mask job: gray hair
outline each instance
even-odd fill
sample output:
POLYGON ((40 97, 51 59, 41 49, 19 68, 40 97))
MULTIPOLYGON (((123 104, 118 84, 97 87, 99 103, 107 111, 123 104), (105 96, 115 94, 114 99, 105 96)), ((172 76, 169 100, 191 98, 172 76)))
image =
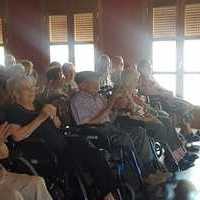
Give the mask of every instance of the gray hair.
POLYGON ((21 64, 17 64, 6 68, 6 72, 9 77, 11 78, 17 76, 23 76, 25 73, 25 69, 23 65, 21 64))
POLYGON ((8 54, 7 56, 6 54, 5 61, 5 66, 8 67, 12 66, 16 64, 16 60, 14 56, 10 54, 8 54))
POLYGON ((15 95, 20 91, 21 87, 23 81, 26 81, 30 83, 35 85, 36 83, 35 79, 34 79, 30 76, 24 75, 20 75, 22 76, 13 76, 13 77, 8 79, 6 83, 6 89, 11 99, 11 101, 15 101, 15 95))

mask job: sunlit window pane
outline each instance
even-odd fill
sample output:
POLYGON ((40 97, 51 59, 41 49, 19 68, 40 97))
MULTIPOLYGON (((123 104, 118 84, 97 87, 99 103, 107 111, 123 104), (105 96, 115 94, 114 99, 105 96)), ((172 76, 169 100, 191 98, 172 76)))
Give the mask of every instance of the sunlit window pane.
POLYGON ((196 105, 200 105, 200 92, 198 91, 198 87, 200 84, 200 75, 198 74, 186 74, 188 75, 184 75, 184 99, 185 99, 190 102, 196 105))
POLYGON ((196 72, 194 71, 200 72, 200 61, 199 57, 200 47, 200 40, 185 40, 184 45, 184 70, 190 72, 196 72))
POLYGON ((94 45, 92 44, 77 44, 79 45, 75 45, 75 60, 76 70, 77 72, 84 71, 94 71, 95 69, 94 62, 95 64, 94 57, 94 45))
POLYGON ((69 52, 68 45, 51 45, 50 48, 50 58, 51 62, 56 61, 62 64, 67 63, 65 62, 69 62, 69 52))
POLYGON ((153 70, 159 72, 175 72, 176 70, 176 41, 154 41, 153 44, 153 70))
POLYGON ((6 64, 4 62, 5 60, 4 47, 1 47, 0 45, 0 64, 2 65, 6 64))
POLYGON ((175 75, 167 74, 154 74, 154 76, 155 78, 162 87, 168 89, 166 90, 172 91, 175 96, 176 92, 176 77, 175 75))

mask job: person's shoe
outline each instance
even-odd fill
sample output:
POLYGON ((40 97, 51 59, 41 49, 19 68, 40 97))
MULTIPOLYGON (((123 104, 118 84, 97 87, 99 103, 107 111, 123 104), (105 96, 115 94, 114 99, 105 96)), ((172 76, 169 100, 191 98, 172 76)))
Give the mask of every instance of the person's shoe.
POLYGON ((183 158, 183 159, 188 161, 193 162, 200 157, 196 154, 194 153, 187 153, 183 158))
POLYGON ((197 134, 189 134, 185 136, 185 140, 186 138, 187 142, 192 143, 192 142, 196 142, 200 141, 200 136, 197 134))
POLYGON ((194 162, 192 162, 187 160, 181 159, 183 160, 179 161, 178 166, 179 164, 179 169, 182 171, 186 170, 194 166, 194 162))
POLYGON ((165 155, 164 162, 165 166, 169 172, 175 172, 179 170, 179 166, 178 163, 173 157, 171 153, 167 151, 166 153, 165 151, 165 155))
POLYGON ((197 153, 200 151, 200 147, 196 145, 192 145, 187 147, 186 145, 186 148, 188 152, 197 153))
POLYGON ((200 130, 197 130, 195 134, 199 136, 200 136, 200 130))

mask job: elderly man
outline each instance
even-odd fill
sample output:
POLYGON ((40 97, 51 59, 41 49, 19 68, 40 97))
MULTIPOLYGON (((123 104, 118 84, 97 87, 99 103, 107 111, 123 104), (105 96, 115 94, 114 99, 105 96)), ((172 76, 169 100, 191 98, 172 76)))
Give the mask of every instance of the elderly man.
MULTIPOLYGON (((17 174, 9 172, 8 172, 4 169, 2 165, 0 165, 0 189, 1 199, 6 200, 26 200, 24 199, 33 200, 52 200, 52 199, 46 188, 44 180, 40 177, 26 175, 24 174, 17 174)), ((9 126, 7 123, 3 123, 5 124, 0 125, 0 160, 5 159, 7 158, 9 153, 7 147, 4 142, 7 137, 8 133, 9 126)))
POLYGON ((110 114, 112 114, 112 109, 118 96, 113 97, 111 101, 108 103, 98 94, 99 86, 99 76, 94 72, 86 71, 88 72, 81 72, 77 75, 75 80, 79 87, 79 91, 72 97, 71 102, 71 108, 74 119, 77 125, 82 125, 86 124, 92 126, 98 125, 98 128, 94 129, 94 133, 98 133, 107 136, 111 136, 115 135, 118 139, 117 141, 124 145, 130 145, 132 141, 136 149, 140 163, 143 168, 143 175, 147 176, 150 171, 152 170, 151 165, 153 158, 152 152, 149 144, 149 140, 143 128, 133 127, 132 133, 127 136, 128 134, 122 130, 117 129, 111 122, 110 118, 110 114))

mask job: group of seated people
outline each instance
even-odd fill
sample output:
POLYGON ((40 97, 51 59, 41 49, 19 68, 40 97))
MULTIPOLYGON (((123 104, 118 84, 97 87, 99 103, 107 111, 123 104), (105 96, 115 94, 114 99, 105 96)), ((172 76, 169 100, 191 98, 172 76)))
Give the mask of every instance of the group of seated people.
MULTIPOLYGON (((139 63, 138 66, 126 66, 122 57, 116 56, 111 60, 107 55, 103 55, 99 60, 97 72, 87 71, 76 73, 75 66, 71 63, 66 63, 62 66, 59 62, 52 62, 49 66, 46 75, 46 82, 44 87, 38 86, 38 76, 32 63, 27 60, 16 61, 12 55, 7 58, 6 67, 0 67, 1 96, 0 111, 2 116, 0 128, 1 144, 0 159, 5 159, 8 155, 8 151, 5 145, 7 137, 11 137, 17 144, 33 138, 42 138, 57 156, 60 164, 64 170, 67 170, 72 163, 88 168, 95 181, 95 183, 101 192, 102 199, 107 200, 115 200, 114 193, 118 187, 110 167, 102 154, 86 140, 81 137, 67 137, 60 131, 71 126, 82 127, 81 135, 88 134, 109 137, 115 145, 121 145, 134 148, 145 182, 149 183, 149 178, 158 173, 153 164, 155 156, 150 143, 150 137, 161 143, 167 150, 165 157, 165 163, 169 171, 174 171, 178 169, 185 170, 192 166, 195 160, 199 157, 187 149, 186 144, 189 140, 194 139, 190 125, 190 119, 188 116, 194 108, 191 104, 173 96, 173 94, 160 86, 153 78, 150 63, 144 60, 139 63), (147 101, 147 96, 156 96, 160 97, 160 101, 165 101, 166 109, 158 109, 150 105, 147 101), (171 110, 180 117, 181 132, 178 133, 174 124, 171 119, 171 110), (109 84, 113 91, 106 97, 99 92, 100 88, 109 84)), ((42 178, 32 176, 16 174, 8 172, 3 167, 0 170, 0 192, 6 196, 2 199, 35 199, 40 200, 45 199, 51 199, 44 182, 42 178)), ((195 135, 195 140, 199 139, 199 135, 195 135)))

